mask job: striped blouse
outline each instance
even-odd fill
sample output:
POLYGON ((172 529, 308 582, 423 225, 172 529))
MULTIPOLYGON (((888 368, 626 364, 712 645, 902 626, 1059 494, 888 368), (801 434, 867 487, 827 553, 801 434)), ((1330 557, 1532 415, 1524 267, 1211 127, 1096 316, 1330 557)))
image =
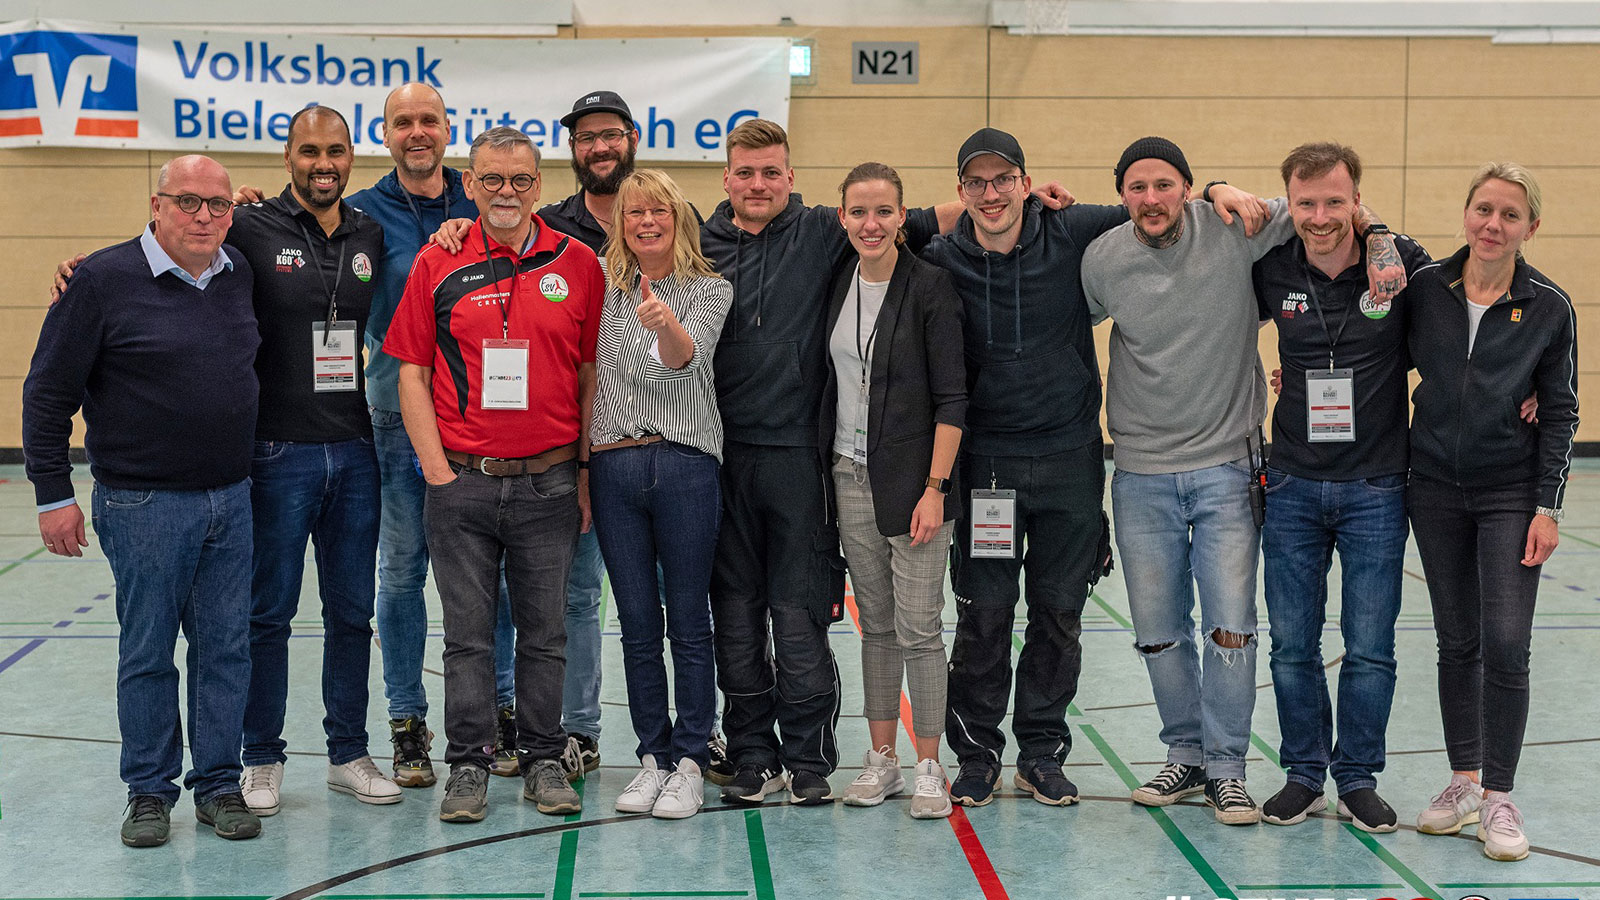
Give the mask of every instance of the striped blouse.
POLYGON ((626 292, 610 283, 609 270, 596 352, 597 387, 590 440, 595 446, 656 433, 671 441, 700 449, 722 461, 723 429, 715 391, 712 362, 719 336, 732 301, 732 288, 727 280, 710 276, 684 278, 675 274, 651 283, 654 296, 668 305, 691 339, 695 350, 690 361, 683 369, 672 369, 660 362, 655 333, 641 326, 635 309, 642 300, 636 283, 626 292))

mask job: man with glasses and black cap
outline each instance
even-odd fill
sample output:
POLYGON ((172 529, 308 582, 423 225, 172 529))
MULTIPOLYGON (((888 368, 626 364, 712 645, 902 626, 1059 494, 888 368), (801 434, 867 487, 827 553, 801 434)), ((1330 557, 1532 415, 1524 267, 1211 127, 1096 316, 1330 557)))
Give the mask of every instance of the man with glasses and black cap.
MULTIPOLYGON (((1027 572, 1028 625, 1018 662, 1013 731, 1019 744, 1014 784, 1044 804, 1063 806, 1077 802, 1078 791, 1060 767, 1071 745, 1064 714, 1076 691, 1080 662, 1081 614, 1092 585, 1111 567, 1109 536, 1103 510, 1103 446, 1098 421, 1101 393, 1089 316, 1080 288, 1079 267, 1091 240, 1128 220, 1124 207, 1079 204, 1053 211, 1032 196, 1022 149, 1012 134, 986 127, 971 135, 958 152, 958 195, 965 209, 952 232, 934 239, 922 257, 948 270, 965 305, 965 346, 969 384, 968 432, 958 467, 963 513, 953 558, 958 620, 951 662, 946 737, 962 765, 951 798, 970 807, 988 804, 1000 783, 1004 737, 1001 731, 1012 676, 1010 644, 1021 573, 1027 572)), ((1245 206, 1246 194, 1218 199, 1232 208, 1245 206)))
POLYGON ((444 612, 447 758, 452 770, 439 813, 444 822, 479 822, 487 812, 487 783, 495 738, 494 632, 502 564, 516 630, 517 747, 525 797, 548 815, 578 812, 582 805, 560 761, 569 741, 561 725, 561 697, 552 687, 564 681, 566 633, 562 613, 575 540, 589 519, 586 467, 595 379, 594 363, 604 279, 593 250, 543 223, 533 212, 539 196, 538 150, 523 132, 497 126, 474 139, 463 184, 481 213, 463 239, 459 256, 433 245, 418 254, 383 349, 399 361, 400 410, 426 482, 425 522, 429 546, 450 549, 432 558, 444 612))

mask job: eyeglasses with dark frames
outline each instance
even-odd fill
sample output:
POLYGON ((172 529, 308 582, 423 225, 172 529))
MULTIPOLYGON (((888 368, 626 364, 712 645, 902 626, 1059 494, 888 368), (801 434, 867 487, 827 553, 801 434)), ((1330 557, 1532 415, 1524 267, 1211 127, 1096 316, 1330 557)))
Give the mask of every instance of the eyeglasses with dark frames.
POLYGON ((220 218, 229 214, 234 206, 233 199, 225 197, 215 197, 205 198, 193 193, 176 194, 163 192, 157 192, 157 196, 173 199, 180 210, 187 214, 194 214, 198 212, 202 204, 206 205, 212 216, 220 218))
POLYGON ((475 179, 491 192, 498 192, 508 181, 517 193, 528 192, 534 185, 537 177, 524 173, 520 173, 509 178, 497 173, 479 174, 474 172, 475 179))

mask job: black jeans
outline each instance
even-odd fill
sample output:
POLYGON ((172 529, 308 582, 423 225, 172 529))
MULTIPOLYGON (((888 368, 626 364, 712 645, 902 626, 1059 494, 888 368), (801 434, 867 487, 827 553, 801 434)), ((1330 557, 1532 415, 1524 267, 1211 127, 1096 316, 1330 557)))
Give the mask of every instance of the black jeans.
POLYGON ((494 652, 502 562, 516 631, 515 676, 519 752, 534 760, 559 759, 567 744, 561 724, 566 635, 564 618, 569 571, 580 526, 576 463, 568 460, 541 474, 499 478, 453 464, 458 478, 442 485, 427 484, 424 510, 427 538, 444 616, 445 729, 448 742, 445 761, 489 767, 495 739, 496 694, 494 652))
POLYGON ((1450 768, 1460 771, 1481 770, 1484 789, 1511 792, 1528 716, 1531 629, 1541 569, 1520 564, 1538 495, 1536 480, 1489 488, 1462 488, 1413 474, 1408 493, 1408 508, 1430 593, 1438 645, 1438 690, 1450 768))
POLYGON ((837 765, 836 727, 840 700, 839 675, 827 638, 834 604, 842 601, 843 581, 838 533, 826 510, 826 475, 816 448, 760 446, 727 441, 722 468, 722 518, 711 584, 717 681, 727 700, 722 723, 733 763, 830 774, 837 765))
POLYGON ((1006 741, 1000 728, 1011 692, 1011 640, 1015 606, 1021 596, 1017 578, 1026 570, 1028 622, 1016 669, 1017 680, 1012 728, 1018 743, 1018 759, 1048 756, 1064 761, 1071 745, 1065 710, 1075 696, 1081 664, 1081 614, 1098 572, 1106 540, 1103 507, 1105 475, 1102 443, 1097 440, 1084 447, 1038 458, 963 455, 960 463, 963 485, 987 490, 993 476, 996 488, 1016 490, 1016 541, 1026 546, 1018 559, 970 558, 970 494, 962 494, 963 516, 956 530, 952 554, 958 619, 950 659, 946 740, 962 761, 987 758, 999 764, 1006 741))

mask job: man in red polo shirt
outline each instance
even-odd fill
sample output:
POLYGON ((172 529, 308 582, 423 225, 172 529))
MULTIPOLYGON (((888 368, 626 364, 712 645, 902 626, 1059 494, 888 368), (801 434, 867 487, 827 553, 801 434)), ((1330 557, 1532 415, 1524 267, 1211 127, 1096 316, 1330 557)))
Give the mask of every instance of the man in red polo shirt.
POLYGON ((479 821, 486 815, 486 787, 496 733, 493 647, 499 568, 504 563, 516 630, 516 709, 524 795, 546 814, 576 813, 582 806, 558 761, 568 741, 561 727, 565 591, 576 537, 589 527, 586 462, 598 324, 605 285, 594 251, 549 227, 533 213, 539 197, 539 153, 523 132, 499 126, 473 141, 463 186, 480 211, 458 256, 429 245, 417 256, 383 348, 400 361, 399 394, 402 417, 426 481, 425 526, 444 612, 445 727, 451 773, 439 814, 443 821, 479 821))

